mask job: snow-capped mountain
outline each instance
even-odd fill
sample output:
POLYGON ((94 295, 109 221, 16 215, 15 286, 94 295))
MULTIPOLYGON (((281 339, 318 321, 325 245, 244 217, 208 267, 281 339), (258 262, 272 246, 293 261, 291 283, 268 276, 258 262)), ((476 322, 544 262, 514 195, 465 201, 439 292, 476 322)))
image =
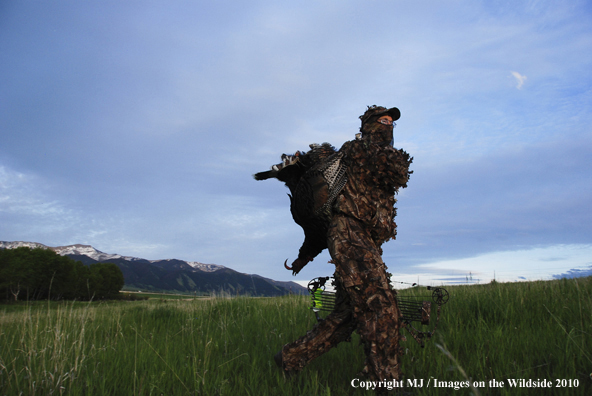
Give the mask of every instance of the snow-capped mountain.
POLYGON ((216 271, 223 268, 227 268, 225 266, 214 264, 206 264, 198 262, 187 262, 187 264, 188 264, 194 268, 199 269, 206 272, 211 272, 216 271))
MULTIPOLYGON (((18 241, 12 242, 0 241, 0 249, 13 249, 21 247, 50 249, 62 256, 86 256, 99 262, 111 260, 121 259, 132 262, 134 261, 145 260, 140 258, 129 256, 124 256, 117 254, 110 254, 102 252, 89 245, 76 244, 65 246, 51 247, 35 242, 28 242, 18 241)), ((192 267, 207 272, 213 272, 227 267, 214 264, 206 264, 198 262, 191 262, 183 261, 192 267)), ((184 260, 168 259, 162 260, 146 260, 152 263, 171 261, 182 261, 184 260)))
MULTIPOLYGON (((13 249, 21 247, 50 249, 63 256, 70 255, 81 255, 89 257, 97 261, 106 260, 116 258, 121 258, 123 256, 103 253, 89 245, 84 245, 78 244, 65 246, 51 247, 35 242, 26 242, 20 241, 10 242, 0 241, 0 248, 13 249)), ((129 259, 132 260, 131 256, 129 259)))
POLYGON ((12 249, 22 247, 27 247, 32 249, 37 248, 43 248, 47 249, 50 248, 42 244, 34 242, 24 242, 20 241, 14 242, 10 242, 0 241, 0 248, 8 249, 12 249))
POLYGON ((118 266, 123 273, 127 290, 162 291, 189 293, 217 293, 221 292, 233 295, 264 296, 276 296, 288 294, 308 294, 307 289, 294 282, 283 282, 277 281, 253 274, 244 274, 220 265, 184 261, 175 259, 151 260, 102 252, 89 245, 76 244, 67 246, 51 247, 35 242, 6 242, 0 241, 0 249, 13 249, 21 247, 51 249, 58 254, 89 265, 100 262, 109 262, 118 266))
MULTIPOLYGON (((205 272, 211 272, 216 271, 220 269, 226 268, 225 266, 214 264, 206 264, 199 262, 193 262, 183 261, 187 264, 194 268, 199 269, 205 272)), ((173 261, 178 261, 180 260, 172 259, 166 259, 162 260, 148 260, 152 263, 160 262, 173 261)), ((136 259, 137 261, 137 258, 133 258, 136 259)))

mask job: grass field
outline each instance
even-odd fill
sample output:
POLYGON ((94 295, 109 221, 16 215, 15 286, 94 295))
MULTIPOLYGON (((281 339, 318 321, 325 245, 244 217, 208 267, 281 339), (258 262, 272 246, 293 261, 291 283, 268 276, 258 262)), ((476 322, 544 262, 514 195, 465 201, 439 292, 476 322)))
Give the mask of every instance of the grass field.
MULTIPOLYGON (((285 344, 304 334, 315 322, 306 297, 287 296, 274 298, 154 299, 143 301, 93 302, 37 302, 0 306, 0 395, 299 395, 364 395, 372 392, 352 387, 351 383, 363 366, 364 355, 357 336, 316 360, 295 378, 285 379, 271 358, 285 344)), ((437 333, 422 350, 410 336, 404 344, 403 371, 406 380, 424 379, 424 388, 404 388, 416 395, 478 394, 483 395, 592 395, 592 277, 573 280, 449 287, 450 301, 444 307, 437 333), (509 388, 508 379, 551 380, 553 389, 509 388), (482 381, 484 386, 473 389, 432 388, 434 380, 465 382, 482 381), (491 379, 505 382, 504 388, 493 388, 488 385, 491 379)))

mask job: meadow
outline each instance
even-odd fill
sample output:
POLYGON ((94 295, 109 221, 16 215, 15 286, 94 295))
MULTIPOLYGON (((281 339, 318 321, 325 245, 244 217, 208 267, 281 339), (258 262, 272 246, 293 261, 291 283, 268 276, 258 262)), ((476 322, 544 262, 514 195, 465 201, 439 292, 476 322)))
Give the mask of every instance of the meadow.
MULTIPOLYGON (((357 336, 314 361, 297 376, 286 379, 273 361, 273 356, 284 344, 297 338, 313 327, 315 322, 308 297, 287 296, 274 298, 155 298, 142 301, 94 302, 37 302, 0 305, 0 395, 318 395, 365 395, 374 393, 350 385, 363 367, 364 355, 357 336)), ((578 279, 447 287, 451 299, 443 308, 436 335, 422 349, 410 336, 402 344, 406 352, 402 358, 404 382, 424 379, 424 387, 404 389, 414 395, 480 394, 484 395, 592 395, 592 277, 578 279), (550 380, 553 388, 510 387, 507 379, 550 380), (433 388, 434 379, 441 381, 484 385, 473 388, 433 388), (504 387, 489 386, 492 379, 504 382, 504 387)), ((405 289, 401 294, 430 294, 423 289, 405 289)))

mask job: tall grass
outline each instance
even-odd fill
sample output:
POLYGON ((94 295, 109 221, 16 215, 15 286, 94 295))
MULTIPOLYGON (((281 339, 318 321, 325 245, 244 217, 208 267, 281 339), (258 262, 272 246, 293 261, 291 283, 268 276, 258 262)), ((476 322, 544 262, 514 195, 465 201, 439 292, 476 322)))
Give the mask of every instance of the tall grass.
MULTIPOLYGON (((450 301, 445 305, 439 329, 432 341, 423 349, 407 341, 407 354, 402 371, 410 378, 435 378, 446 381, 465 381, 459 367, 474 381, 483 381, 486 386, 477 390, 483 395, 517 395, 524 394, 553 395, 557 394, 584 395, 592 394, 592 277, 578 279, 501 284, 496 282, 487 285, 459 286, 448 288, 451 295, 450 301), (556 379, 579 379, 579 387, 546 389, 508 388, 508 378, 517 379, 550 379, 556 386, 556 379), (493 379, 505 381, 505 388, 490 388, 488 382, 493 379)), ((435 394, 434 388, 417 394, 435 394)))
MULTIPOLYGON (((224 298, 188 300, 157 300, 104 303, 41 303, 1 306, 0 311, 0 395, 104 395, 317 395, 368 394, 364 390, 352 388, 350 384, 363 366, 364 355, 357 336, 316 360, 295 378, 285 379, 273 361, 273 355, 285 344, 302 335, 314 325, 315 320, 308 308, 309 300, 299 295, 275 298, 224 298)), ((592 278, 560 281, 449 287, 450 301, 444 306, 438 331, 422 350, 410 336, 404 344, 403 371, 406 379, 437 379, 443 381, 464 381, 468 378, 487 383, 490 379, 503 380, 509 378, 544 379, 579 379, 579 388, 545 390, 521 388, 482 388, 461 390, 416 388, 413 394, 424 395, 478 392, 482 395, 560 394, 579 395, 592 394, 592 347, 592 278)), ((406 290, 404 294, 413 294, 418 290, 406 290)))

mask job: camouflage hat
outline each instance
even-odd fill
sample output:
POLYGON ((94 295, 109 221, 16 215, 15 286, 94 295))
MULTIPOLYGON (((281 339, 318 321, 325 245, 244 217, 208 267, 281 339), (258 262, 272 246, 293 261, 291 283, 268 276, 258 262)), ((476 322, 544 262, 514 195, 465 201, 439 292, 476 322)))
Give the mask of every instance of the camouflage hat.
POLYGON ((400 118, 400 113, 399 109, 395 107, 388 109, 384 107, 373 105, 374 106, 369 106, 365 113, 359 117, 361 120, 363 125, 371 119, 375 117, 378 118, 385 115, 390 115, 394 122, 400 118))

